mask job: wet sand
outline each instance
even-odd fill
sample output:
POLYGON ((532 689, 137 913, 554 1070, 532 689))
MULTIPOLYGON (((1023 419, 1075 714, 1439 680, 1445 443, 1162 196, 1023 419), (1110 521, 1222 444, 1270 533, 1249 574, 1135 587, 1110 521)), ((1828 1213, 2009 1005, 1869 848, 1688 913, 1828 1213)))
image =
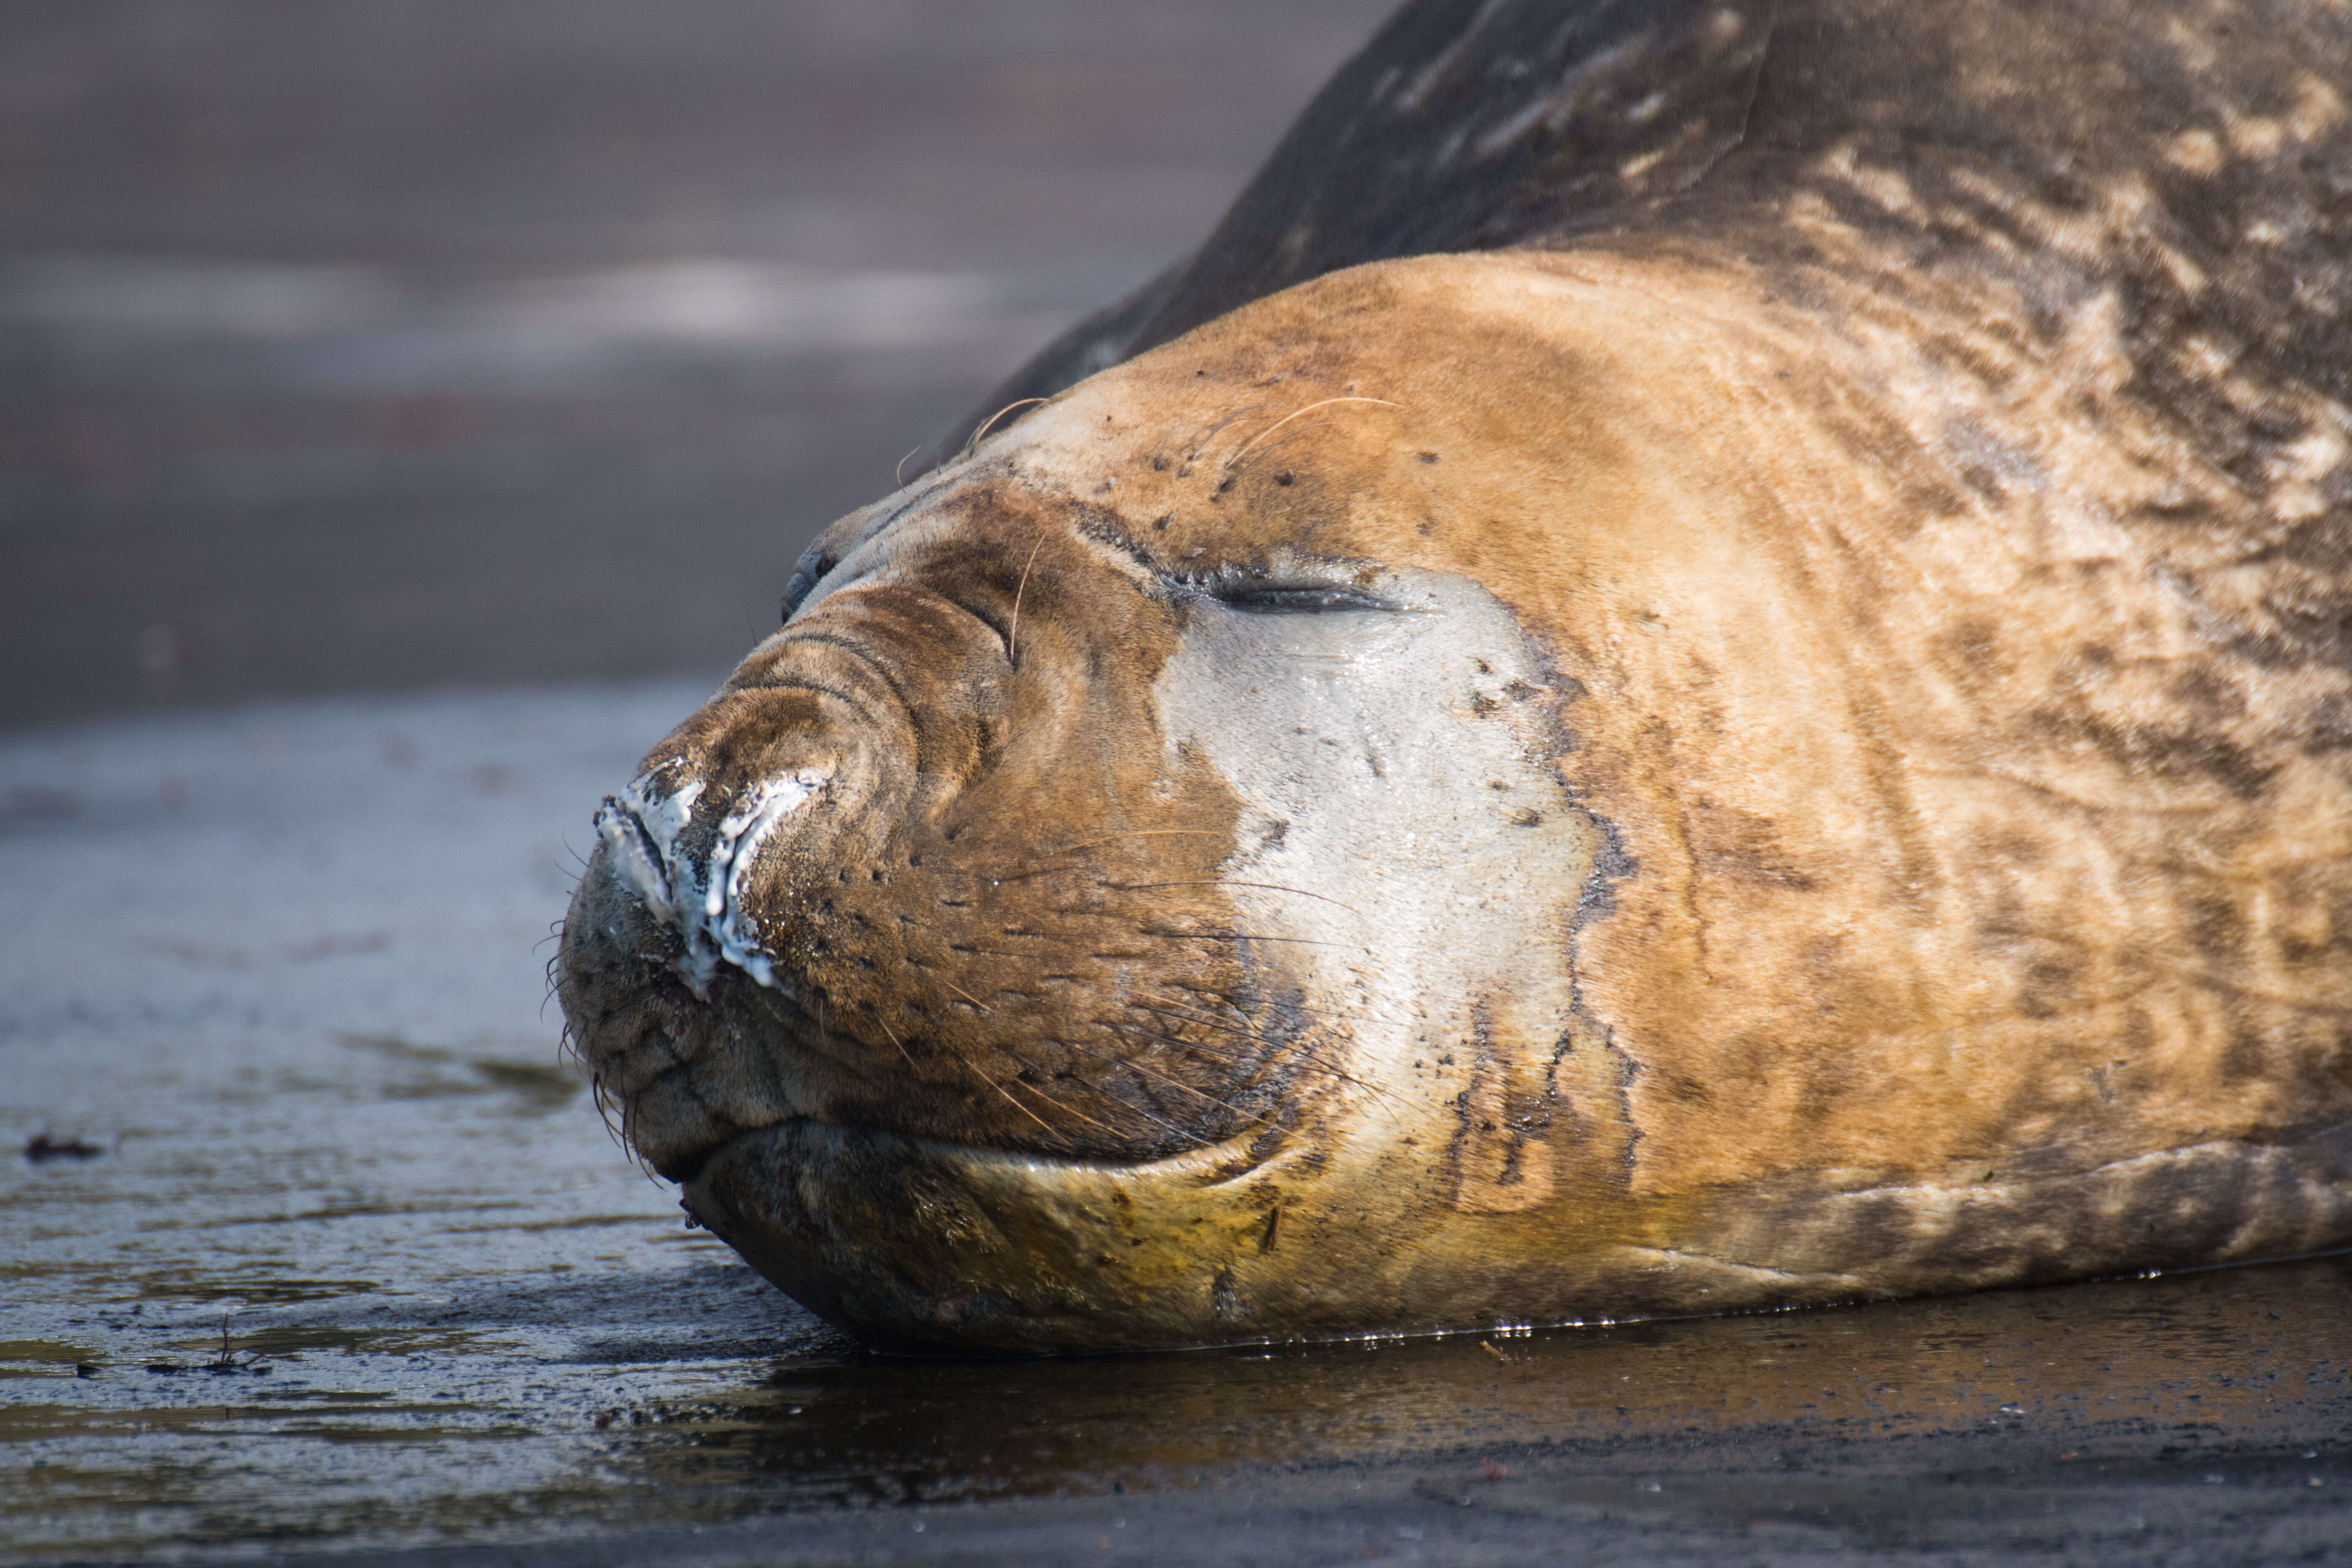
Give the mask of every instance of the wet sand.
POLYGON ((13 1152, 40 1134, 99 1152, 0 1167, 0 1541, 21 1562, 264 1557, 356 1563, 1321 1562, 2267 1562, 2352 1560, 2352 1260, 2337 1259, 1849 1309, 1473 1337, 1044 1362, 911 1362, 863 1356, 681 1221, 673 1193, 634 1169, 558 1055, 541 967, 595 801, 709 682, 273 706, 26 732, 0 742, 0 1052, 10 1076, 0 1128, 13 1152))

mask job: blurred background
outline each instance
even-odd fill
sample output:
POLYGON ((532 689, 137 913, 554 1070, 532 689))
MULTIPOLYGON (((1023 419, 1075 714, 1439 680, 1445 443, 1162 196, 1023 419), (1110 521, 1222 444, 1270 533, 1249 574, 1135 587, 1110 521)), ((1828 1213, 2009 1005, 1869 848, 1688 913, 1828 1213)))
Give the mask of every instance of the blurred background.
POLYGON ((0 725, 278 697, 719 672, 771 627, 792 561, 825 521, 892 489, 892 469, 1065 324, 1141 281, 1197 242, 1324 77, 1370 34, 1391 0, 11 0, 0 16, 0 725))

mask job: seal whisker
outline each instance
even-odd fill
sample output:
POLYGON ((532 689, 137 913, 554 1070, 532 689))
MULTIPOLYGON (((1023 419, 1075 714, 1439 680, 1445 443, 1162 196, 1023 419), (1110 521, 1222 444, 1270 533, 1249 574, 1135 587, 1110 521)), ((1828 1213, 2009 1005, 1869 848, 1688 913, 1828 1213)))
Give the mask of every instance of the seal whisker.
POLYGON ((1245 414, 1262 409, 1271 405, 1265 403, 1242 406, 1228 413, 1204 433, 1182 460, 1187 468, 1217 435, 1245 414))
MULTIPOLYGON (((1293 1047, 1294 1042, 1284 1041, 1225 1021, 1210 1013, 1188 1009, 1184 1003, 1170 998, 1146 996, 1129 1003, 1144 1010, 1236 1034, 1277 1049, 1293 1047)), ((1306 1003, 1291 1005, 1334 1018, 1376 1024, 1380 1019, 1315 1007, 1306 1003)), ((1383 1095, 1392 1092, 1377 1085, 1349 1078, 1383 1095)), ((1312 1060, 1316 1058, 1313 1046, 1300 1044, 1297 1047, 1312 1060)), ((1328 1070, 1348 1077, 1342 1069, 1321 1064, 1328 1070)))
MULTIPOLYGON (((1286 433, 1257 453, 1258 456, 1265 457, 1279 449, 1282 446, 1286 445, 1305 432, 1316 428, 1327 427, 1338 424, 1337 420, 1322 420, 1297 426, 1286 433)), ((1225 467, 1221 465, 1219 472, 1223 473, 1227 471, 1225 467)), ((1222 483, 1230 484, 1231 475, 1222 483)))
MULTIPOLYGON (((1281 1041, 1213 1018, 1175 1010, 1172 1003, 1158 1008, 1132 1001, 1129 1004, 1162 1016, 1172 1017, 1235 1034, 1276 1049, 1292 1048, 1292 1043, 1281 1041)), ((1327 1073, 1360 1086, 1385 1098, 1402 1099, 1384 1087, 1355 1076, 1321 1059, 1311 1045, 1296 1047, 1303 1057, 1327 1073)))
POLYGON ((1049 401, 1045 396, 1033 396, 1016 400, 997 410, 980 425, 967 441, 961 455, 970 455, 999 420, 1015 409, 1049 401))
POLYGON ((1035 878, 1055 875, 1074 875, 1099 869, 1098 866, 1091 862, 1067 866, 1034 866, 1017 870, 996 871, 964 874, 986 877, 992 885, 1027 880, 1035 878))
POLYGON ((1115 1140, 1122 1137, 1118 1131, 1084 1113, 1059 1098, 1053 1095, 1038 1085, 1020 1079, 1016 1077, 1006 1080, 1007 1084, 1024 1089, 1042 1099, 1059 1112, 1066 1113, 1104 1132, 1115 1140))
POLYGON ((619 1124, 616 1129, 608 1111, 613 1097, 606 1089, 602 1073, 592 1076, 592 1099, 607 1132, 647 1180, 658 1187, 660 1178, 640 1148, 632 1131, 630 1105, 625 1100, 619 1105, 619 1124))
POLYGON ((877 1015, 876 1022, 917 1076, 917 1079, 920 1082, 920 1069, 904 1046, 877 1015))
POLYGON ((1361 918, 1361 912, 1340 901, 1309 890, 1274 884, 1225 879, 1209 878, 1137 884, 1101 883, 1100 886, 1116 890, 1133 891, 1181 886, 1211 885, 1243 887, 1287 892, 1318 899, 1347 910, 1361 918))
MULTIPOLYGON (((1172 1077, 1137 1058, 1107 1054, 1072 1039, 1061 1038, 1057 1042, 1115 1066, 1129 1068, 1157 1079, 1175 1089, 1202 1100, 1218 1109, 1252 1121, 1265 1121, 1234 1103, 1172 1077)), ((1191 1042, 1143 1030, 1117 1018, 1103 1018, 1096 1021, 1106 1027, 1127 1029, 1144 1034, 1146 1037, 1196 1049, 1204 1048, 1201 1042, 1191 1042)))
MULTIPOLYGON (((1155 1069, 1140 1060, 1100 1052, 1071 1039, 1058 1042, 1117 1067, 1127 1067, 1159 1079, 1171 1087, 1207 1101, 1211 1105, 1246 1121, 1267 1126, 1276 1125, 1265 1117, 1244 1110, 1239 1106, 1155 1069)), ((1145 1038, 1197 1048, 1197 1044, 1158 1034, 1120 1020, 1098 1020, 1104 1026, 1142 1035, 1145 1038)), ((1214 1142, 1159 1118, 1125 1100, 1117 1101, 1122 1105, 1207 1147, 1214 1142)))
POLYGON ((1017 668, 1017 637, 1022 604, 1031 570, 1045 541, 1045 535, 1042 530, 1024 565, 1017 588, 1015 599, 1012 609, 1006 638, 1007 665, 1017 668))
MULTIPOLYGON (((1045 1121, 1011 1095, 1003 1086, 969 1060, 951 1042, 938 1039, 937 1044, 941 1045, 966 1072, 989 1087, 1047 1132, 1067 1143, 1066 1136, 1045 1121)), ((911 1068, 915 1067, 912 1057, 877 1013, 876 1023, 908 1060, 911 1068)), ((919 1068, 916 1069, 919 1080, 919 1068)))
MULTIPOLYGON (((551 923, 551 937, 558 942, 557 951, 551 954, 543 969, 546 984, 540 1011, 542 1020, 546 1005, 556 999, 560 993, 562 983, 561 966, 562 953, 562 942, 564 932, 564 921, 559 920, 551 923)), ((567 1016, 560 1035, 559 1052, 572 1047, 572 1026, 567 1016)))
MULTIPOLYGON (((1199 837, 1222 839, 1230 836, 1209 830, 1136 830, 1083 841, 1061 848, 1040 851, 1047 859, 1075 854, 1080 850, 1128 838, 1146 837, 1199 837)), ((940 864, 935 868, 938 873, 1004 879, 1016 876, 1031 875, 1042 870, 1078 870, 1087 868, 1087 864, 1071 867, 1045 867, 1041 862, 1031 861, 1015 872, 965 864, 940 864)))
MULTIPOLYGON (((1302 1001, 1289 1001, 1283 1005, 1324 1016, 1353 1022, 1379 1025, 1387 1021, 1372 1015, 1353 1013, 1339 1009, 1320 1006, 1302 1001)), ((1162 997, 1149 998, 1171 1006, 1186 1005, 1182 1002, 1162 997)))
MULTIPOLYGON (((1000 881, 1018 879, 1041 875, 1075 873, 1099 868, 1099 861, 1089 860, 1072 865, 1055 866, 1034 861, 1017 869, 1006 870, 962 866, 941 866, 939 870, 958 875, 986 878, 1000 881)), ((1080 849, 1126 837, 1150 836, 1189 836, 1223 838, 1224 835, 1201 830, 1151 830, 1148 833, 1117 835, 1044 853, 1049 858, 1074 855, 1080 849)))
MULTIPOLYGON (((1332 1066, 1317 1056, 1312 1047, 1302 1047, 1299 1053, 1308 1064, 1329 1075, 1370 1090, 1377 1097, 1396 1100, 1398 1105, 1382 1105, 1380 1110, 1393 1121, 1399 1107, 1411 1104, 1377 1084, 1358 1078, 1332 1066)), ((1140 1035, 1144 1037, 1192 1049, 1202 1048, 1202 1043, 1158 1033, 1122 1022, 1109 1022, 1108 1026, 1140 1035)), ((1267 1118, 1244 1111, 1235 1105, 1209 1099, 1233 1114, 1268 1127, 1279 1125, 1267 1118)))
MULTIPOLYGON (((627 1152, 629 1147, 621 1127, 615 1125, 612 1095, 606 1087, 603 1073, 593 1073, 591 1079, 592 1102, 599 1116, 600 1121, 615 1145, 627 1152)), ((626 1113, 625 1109, 620 1112, 625 1121, 626 1113)))
POLYGON ((949 1052, 975 1077, 1067 1149, 1071 1145, 1067 1134, 1045 1121, 1010 1093, 1002 1082, 990 1078, 968 1060, 951 1046, 948 1046, 949 1052))
POLYGON ((1226 835, 1208 830, 1159 829, 1155 830, 1131 830, 1082 841, 1046 853, 1056 856, 1074 853, 1077 850, 1128 838, 1146 837, 1189 836, 1223 838, 1226 835))
POLYGON ((1160 931, 1138 929, 1136 934, 1164 941, 1180 942, 1184 941, 1256 942, 1349 948, 1370 952, 1368 944, 1240 932, 1183 932, 1160 931))
POLYGON ((1308 412, 1339 403, 1368 403, 1393 408, 1403 406, 1391 400, 1360 395, 1348 395, 1327 398, 1305 405, 1282 417, 1246 442, 1221 465, 1221 471, 1231 468, 1254 447, 1283 426, 1308 412))
POLYGON ((943 977, 941 983, 984 1013, 992 1013, 995 1010, 991 1008, 960 986, 943 977))
MULTIPOLYGON (((1128 1110, 1202 1147, 1213 1147, 1216 1141, 1202 1136, 1153 1113, 1102 1088, 1095 1091, 1128 1110)), ((1208 1099, 1213 1105, 1241 1118, 1268 1125, 1263 1118, 1254 1117, 1236 1107, 1173 1079, 1164 1079, 1175 1088, 1208 1099)), ((1128 1059, 1096 1051, 1069 1039, 1059 1043, 1116 1066, 1141 1066, 1128 1059)))

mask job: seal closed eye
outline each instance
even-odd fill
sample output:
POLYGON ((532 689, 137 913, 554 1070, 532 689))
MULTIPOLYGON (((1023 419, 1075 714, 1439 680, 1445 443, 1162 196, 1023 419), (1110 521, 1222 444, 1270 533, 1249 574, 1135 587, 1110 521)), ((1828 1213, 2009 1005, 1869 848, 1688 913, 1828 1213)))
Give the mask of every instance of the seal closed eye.
POLYGON ((948 437, 908 486, 828 530, 784 587, 785 621, 606 805, 557 963, 567 1026, 635 1146, 712 1230, 810 1308, 877 1344, 1039 1350, 1141 1347, 1784 1305, 2225 1262, 2352 1245, 2352 419, 2339 394, 2352 370, 2352 15, 2285 1, 2224 34, 2183 1, 1419 2, 1341 69, 1197 255, 1051 346, 948 437))
POLYGON ((1257 614, 1308 614, 1340 611, 1398 611, 1404 607, 1380 594, 1343 583, 1266 578, 1263 576, 1229 575, 1202 580, 1178 578, 1171 584, 1177 592, 1195 594, 1231 609, 1257 614))

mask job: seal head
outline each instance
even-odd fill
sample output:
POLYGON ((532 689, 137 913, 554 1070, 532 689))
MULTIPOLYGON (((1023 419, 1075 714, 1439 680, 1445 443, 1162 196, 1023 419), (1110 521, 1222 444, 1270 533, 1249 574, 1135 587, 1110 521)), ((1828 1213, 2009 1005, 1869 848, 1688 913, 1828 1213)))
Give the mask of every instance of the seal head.
MULTIPOLYGON (((1356 1262, 1331 1243, 1373 1190, 1398 1222, 1457 1181, 1452 1099, 1502 1102, 1449 1030, 1505 1033, 1569 1009, 1565 922, 1611 863, 1607 837, 1547 765, 1567 744, 1540 657, 1504 603, 1462 573, 1381 563, 1349 542, 1344 495, 1298 477, 1303 456, 1334 439, 1421 494, 1435 465, 1403 447, 1392 402, 1341 393, 1302 419, 1230 418, 1231 384, 1184 361, 1076 400, 828 535, 818 579, 790 620, 600 814, 600 844, 568 923, 562 976, 566 1013, 640 1152, 686 1188, 694 1212, 806 1302, 889 1342, 1161 1343, 1354 1329, 1365 1321, 1356 1262), (1222 525, 1277 498, 1323 520, 1295 542, 1276 516, 1236 540, 1222 525), (1138 425, 1168 383, 1190 406, 1138 425), (1523 921, 1549 908, 1553 939, 1529 943, 1523 921)), ((1482 1159, 1487 1207, 1507 1208, 1549 1189, 1542 1142, 1507 1132, 1482 1159)))

